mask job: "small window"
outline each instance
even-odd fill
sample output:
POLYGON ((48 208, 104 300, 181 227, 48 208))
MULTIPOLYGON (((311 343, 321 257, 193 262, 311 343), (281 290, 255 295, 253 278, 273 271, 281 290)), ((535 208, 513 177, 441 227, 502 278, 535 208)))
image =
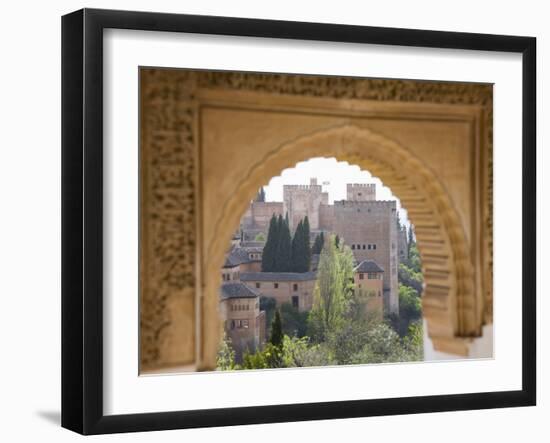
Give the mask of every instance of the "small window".
POLYGON ((235 322, 233 319, 231 322, 231 330, 235 329, 235 322))
POLYGON ((360 285, 359 283, 358 288, 361 288, 361 284, 360 285))
POLYGON ((294 283, 293 286, 293 291, 298 291, 298 284, 294 283))
POLYGON ((358 196, 361 196, 362 194, 363 193, 358 193, 358 196))
POLYGON ((297 296, 292 296, 292 305, 294 308, 298 308, 299 306, 299 297, 297 296))
POLYGON ((274 287, 276 290, 279 286, 279 284, 278 283, 274 283, 274 287))
POLYGON ((368 273, 368 279, 377 279, 378 277, 377 278, 377 273, 368 273))
POLYGON ((368 244, 368 250, 371 250, 372 245, 370 244, 368 244))
POLYGON ((241 327, 244 328, 248 329, 249 325, 249 321, 246 319, 245 319, 241 321, 241 327))
POLYGON ((362 280, 364 279, 364 274, 362 273, 359 274, 359 279, 362 280))
POLYGON ((255 286, 258 290, 260 287, 260 283, 258 282, 256 282, 255 286))
POLYGON ((355 250, 355 244, 352 244, 351 247, 352 250, 355 250))
POLYGON ((366 246, 365 244, 361 245, 364 247, 361 249, 365 250, 366 246))
POLYGON ((372 246, 373 250, 376 250, 376 244, 373 244, 372 246))

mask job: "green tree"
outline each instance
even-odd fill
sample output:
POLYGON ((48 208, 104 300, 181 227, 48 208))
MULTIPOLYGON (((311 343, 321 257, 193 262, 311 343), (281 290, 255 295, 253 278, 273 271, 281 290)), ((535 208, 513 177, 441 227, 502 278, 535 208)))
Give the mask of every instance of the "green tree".
POLYGON ((413 288, 399 284, 399 307, 400 317, 411 320, 418 320, 421 316, 421 300, 419 296, 417 291, 413 288))
POLYGON ((323 238, 323 232, 319 233, 321 234, 317 234, 314 240, 314 243, 311 249, 312 254, 320 254, 323 246, 324 241, 323 238))
POLYGON ((308 311, 300 311, 289 303, 283 303, 280 308, 283 334, 287 335, 290 337, 296 337, 300 338, 305 336, 307 333, 307 325, 308 311))
POLYGON ((277 251, 275 258, 274 272, 287 272, 291 271, 292 250, 291 249, 291 237, 288 223, 280 215, 277 221, 278 228, 277 251))
POLYGON ((275 265, 275 257, 277 245, 277 219, 273 213, 269 226, 267 239, 262 252, 262 266, 261 268, 262 272, 272 272, 275 265))
POLYGON ((235 352, 232 347, 232 343, 230 338, 224 333, 224 335, 219 347, 217 355, 217 369, 222 371, 229 370, 233 370, 236 368, 235 359, 235 352))
POLYGON ((338 235, 336 235, 335 240, 335 245, 338 249, 340 244, 340 239, 338 235))
POLYGON ((270 327, 273 320, 274 315, 276 308, 276 302, 275 298, 268 297, 261 295, 259 301, 259 310, 265 312, 266 319, 265 324, 265 331, 267 337, 270 332, 270 327))
POLYGON ((303 233, 303 225, 302 220, 300 220, 293 236, 291 250, 292 250, 291 257, 291 264, 292 272, 301 272, 300 270, 302 266, 302 253, 303 239, 302 241, 303 233))
POLYGON ((309 240, 310 234, 309 221, 307 216, 298 223, 292 242, 292 264, 291 266, 292 272, 297 272, 301 273, 310 271, 311 259, 311 249, 309 240))
POLYGON ((255 236, 254 241, 259 242, 264 242, 266 241, 266 237, 264 233, 262 231, 255 236))
POLYGON ((398 270, 398 279, 399 283, 412 288, 417 291, 418 294, 421 295, 423 287, 423 277, 421 272, 415 272, 405 264, 400 264, 398 270))
POLYGON ((344 318, 353 289, 353 256, 349 247, 345 246, 338 250, 335 245, 334 236, 331 236, 321 252, 315 289, 313 305, 308 320, 308 331, 311 337, 317 342, 325 341, 330 334, 339 330, 345 322, 344 318))
POLYGON ((410 269, 415 273, 421 273, 421 261, 419 252, 415 243, 409 245, 409 253, 407 261, 407 265, 409 269, 410 269))
POLYGON ((271 327, 271 331, 270 342, 274 347, 280 347, 282 343, 283 338, 281 318, 279 311, 277 310, 274 317, 271 327))
POLYGON ((421 301, 417 291, 412 287, 399 284, 399 320, 398 331, 401 336, 406 335, 409 331, 410 324, 420 319, 422 314, 421 301))
POLYGON ((311 260, 310 235, 310 226, 308 216, 306 215, 303 222, 302 243, 301 249, 303 254, 301 272, 306 272, 310 270, 311 260))

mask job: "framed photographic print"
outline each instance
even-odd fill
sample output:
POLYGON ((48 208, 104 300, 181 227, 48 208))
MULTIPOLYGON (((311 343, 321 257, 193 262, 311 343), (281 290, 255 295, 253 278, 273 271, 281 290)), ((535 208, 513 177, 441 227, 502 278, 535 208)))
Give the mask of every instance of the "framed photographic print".
POLYGON ((233 18, 84 9, 62 17, 63 292, 62 299, 62 426, 84 434, 92 434, 535 405, 536 399, 536 315, 535 38, 233 18))

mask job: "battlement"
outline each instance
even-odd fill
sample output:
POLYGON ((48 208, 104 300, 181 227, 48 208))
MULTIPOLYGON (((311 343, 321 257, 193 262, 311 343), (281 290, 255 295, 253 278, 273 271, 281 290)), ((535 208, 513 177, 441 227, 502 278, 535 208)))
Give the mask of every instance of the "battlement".
POLYGON ((322 187, 321 185, 313 185, 309 184, 311 185, 283 185, 283 190, 310 190, 321 191, 322 187))
POLYGON ((334 202, 334 207, 335 213, 364 212, 362 211, 369 212, 373 211, 376 213, 386 213, 389 211, 396 211, 397 206, 395 200, 381 200, 361 201, 339 200, 334 202))
POLYGON ((366 183, 354 183, 350 184, 347 184, 347 200, 354 201, 372 201, 376 200, 376 184, 366 183))
POLYGON ((350 183, 352 184, 347 184, 347 187, 348 189, 353 188, 371 188, 375 189, 376 188, 376 184, 366 183, 350 183))
POLYGON ((334 202, 334 206, 337 207, 362 208, 362 207, 366 208, 370 207, 381 208, 396 208, 396 200, 367 200, 363 201, 345 200, 339 200, 334 202))

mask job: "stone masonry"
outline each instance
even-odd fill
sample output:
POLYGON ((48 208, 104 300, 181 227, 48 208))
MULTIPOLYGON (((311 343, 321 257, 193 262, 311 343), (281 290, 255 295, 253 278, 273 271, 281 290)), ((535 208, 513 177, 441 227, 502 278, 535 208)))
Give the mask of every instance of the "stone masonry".
POLYGON ((252 202, 249 209, 241 221, 241 228, 245 239, 257 234, 259 229, 267 233, 270 216, 288 213, 291 232, 295 229, 299 221, 307 215, 313 236, 320 231, 336 234, 351 248, 357 263, 367 260, 374 260, 383 270, 384 311, 398 314, 398 274, 399 251, 403 244, 400 240, 397 225, 396 201, 376 201, 376 184, 347 184, 347 200, 335 201, 333 205, 329 205, 328 193, 323 191, 316 178, 310 178, 310 185, 284 185, 282 207, 280 202, 252 202))

